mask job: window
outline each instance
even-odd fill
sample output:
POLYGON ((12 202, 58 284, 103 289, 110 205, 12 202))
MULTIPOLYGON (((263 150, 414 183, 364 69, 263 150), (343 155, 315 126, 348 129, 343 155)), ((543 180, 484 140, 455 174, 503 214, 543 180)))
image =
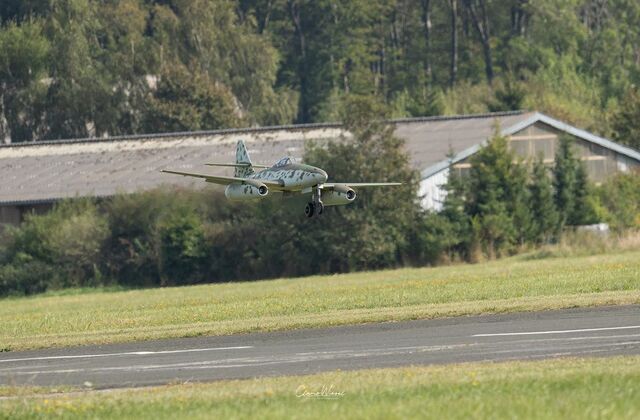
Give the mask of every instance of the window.
POLYGON ((533 157, 537 158, 541 153, 544 159, 553 159, 555 150, 554 143, 554 139, 540 139, 533 141, 533 157))
POLYGON ((292 162, 290 157, 284 157, 282 158, 273 166, 277 168, 286 166, 291 164, 292 162))
POLYGON ((526 159, 529 155, 530 140, 512 140, 509 144, 513 152, 518 156, 526 159))

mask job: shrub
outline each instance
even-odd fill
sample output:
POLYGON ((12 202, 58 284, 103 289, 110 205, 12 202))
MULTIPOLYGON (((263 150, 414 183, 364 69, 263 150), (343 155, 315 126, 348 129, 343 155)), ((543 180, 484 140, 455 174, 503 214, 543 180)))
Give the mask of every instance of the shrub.
POLYGON ((612 229, 619 231, 629 228, 640 229, 640 173, 621 173, 613 177, 596 188, 596 195, 601 206, 601 212, 604 208, 602 219, 609 224, 612 229))
POLYGON ((99 213, 95 203, 90 200, 67 200, 56 205, 51 212, 43 215, 29 215, 20 227, 11 229, 7 232, 6 246, 2 253, 2 266, 0 270, 0 293, 6 294, 11 292, 34 293, 53 288, 92 286, 100 284, 103 280, 99 267, 102 258, 101 250, 108 233, 106 219, 99 213))

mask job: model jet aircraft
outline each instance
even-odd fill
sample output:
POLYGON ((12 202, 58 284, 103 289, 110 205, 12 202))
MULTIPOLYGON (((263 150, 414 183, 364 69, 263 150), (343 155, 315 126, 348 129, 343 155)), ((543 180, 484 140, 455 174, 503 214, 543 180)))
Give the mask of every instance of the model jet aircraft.
POLYGON ((356 199, 356 193, 353 188, 402 185, 399 183, 377 183, 327 182, 328 176, 324 170, 308 165, 295 163, 288 157, 284 157, 272 166, 256 165, 252 164, 244 143, 241 139, 237 144, 236 151, 236 162, 232 164, 216 163, 207 163, 208 166, 235 167, 234 177, 218 176, 167 170, 161 170, 166 173, 201 178, 210 183, 226 185, 225 194, 228 200, 244 201, 259 200, 267 197, 271 192, 280 193, 287 197, 299 195, 310 195, 310 201, 305 208, 305 214, 309 217, 322 214, 325 206, 347 205, 356 199), (256 173, 255 168, 264 169, 256 173))

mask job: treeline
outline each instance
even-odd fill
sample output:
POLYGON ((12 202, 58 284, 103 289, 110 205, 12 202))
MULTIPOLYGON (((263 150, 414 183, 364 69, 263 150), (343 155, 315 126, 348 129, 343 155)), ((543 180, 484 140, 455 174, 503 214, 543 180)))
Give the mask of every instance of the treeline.
POLYGON ((393 117, 480 112, 526 108, 539 110, 639 149, 640 101, 640 3, 634 0, 437 0, 54 0, 3 0, 0 4, 0 138, 16 142, 32 140, 325 121, 339 119, 336 111, 349 95, 374 95, 392 108, 393 117))
MULTIPOLYGON (((566 226, 588 225, 612 218, 598 202, 594 187, 589 184, 584 164, 573 154, 570 137, 561 136, 553 167, 546 167, 542 156, 530 163, 517 158, 508 146, 508 140, 496 133, 486 146, 470 158, 471 167, 468 175, 461 176, 453 169, 446 187, 447 193, 442 212, 435 216, 446 220, 446 239, 448 252, 464 256, 468 260, 477 260, 483 256, 491 258, 516 252, 518 248, 527 245, 539 245, 556 241, 560 238, 566 226)), ((638 209, 632 207, 624 210, 637 213, 638 209)), ((640 191, 634 195, 640 197, 640 191)))
POLYGON ((441 212, 425 214, 426 224, 436 250, 431 253, 449 261, 460 260, 473 262, 510 255, 544 245, 561 242, 566 234, 572 232, 579 226, 600 223, 607 223, 614 235, 626 231, 640 229, 640 177, 638 173, 620 173, 598 186, 589 182, 585 165, 573 151, 571 137, 561 135, 553 164, 549 166, 541 156, 533 160, 525 161, 510 150, 507 138, 496 133, 490 141, 468 160, 468 173, 459 173, 454 165, 451 169, 445 189, 447 193, 441 212))
POLYGON ((573 154, 567 139, 561 141, 555 165, 549 169, 541 162, 517 162, 504 137, 496 136, 473 157, 469 176, 451 175, 442 213, 425 212, 419 205, 417 174, 410 167, 407 156, 402 153, 402 141, 393 135, 392 128, 380 123, 385 115, 384 108, 367 99, 350 100, 344 119, 353 137, 330 143, 325 147, 308 146, 304 161, 324 168, 336 178, 356 181, 404 181, 400 188, 362 189, 353 205, 328 208, 321 218, 307 219, 302 212, 306 197, 289 201, 269 200, 253 204, 229 204, 220 191, 164 188, 137 194, 119 196, 98 201, 80 199, 61 202, 45 215, 30 215, 20 227, 7 229, 0 238, 0 295, 37 293, 51 289, 119 284, 128 287, 150 287, 321 274, 412 265, 436 264, 456 260, 475 261, 514 253, 541 244, 556 242, 568 225, 606 221, 616 230, 640 227, 640 178, 637 174, 619 175, 598 188, 587 182, 583 166, 573 154))

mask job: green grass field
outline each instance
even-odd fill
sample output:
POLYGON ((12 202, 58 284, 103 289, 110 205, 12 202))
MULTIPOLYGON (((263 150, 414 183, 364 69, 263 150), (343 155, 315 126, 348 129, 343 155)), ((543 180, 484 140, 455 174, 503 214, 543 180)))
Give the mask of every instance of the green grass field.
POLYGON ((230 419, 235 418, 325 418, 365 419, 420 418, 447 419, 456 418, 527 419, 531 418, 550 419, 636 419, 640 417, 640 356, 585 359, 560 359, 530 362, 482 363, 325 373, 308 376, 269 378, 201 384, 174 385, 151 388, 94 392, 90 391, 56 395, 35 395, 22 388, 22 395, 0 401, 0 418, 36 418, 43 417, 121 419, 148 418, 230 419), (318 398, 314 394, 322 394, 334 398, 318 398))
POLYGON ((482 264, 382 271, 318 277, 129 291, 98 291, 0 300, 0 349, 5 351, 45 347, 103 343, 203 335, 212 335, 385 321, 599 305, 640 303, 640 251, 628 251, 615 254, 529 260, 517 257, 482 264))

